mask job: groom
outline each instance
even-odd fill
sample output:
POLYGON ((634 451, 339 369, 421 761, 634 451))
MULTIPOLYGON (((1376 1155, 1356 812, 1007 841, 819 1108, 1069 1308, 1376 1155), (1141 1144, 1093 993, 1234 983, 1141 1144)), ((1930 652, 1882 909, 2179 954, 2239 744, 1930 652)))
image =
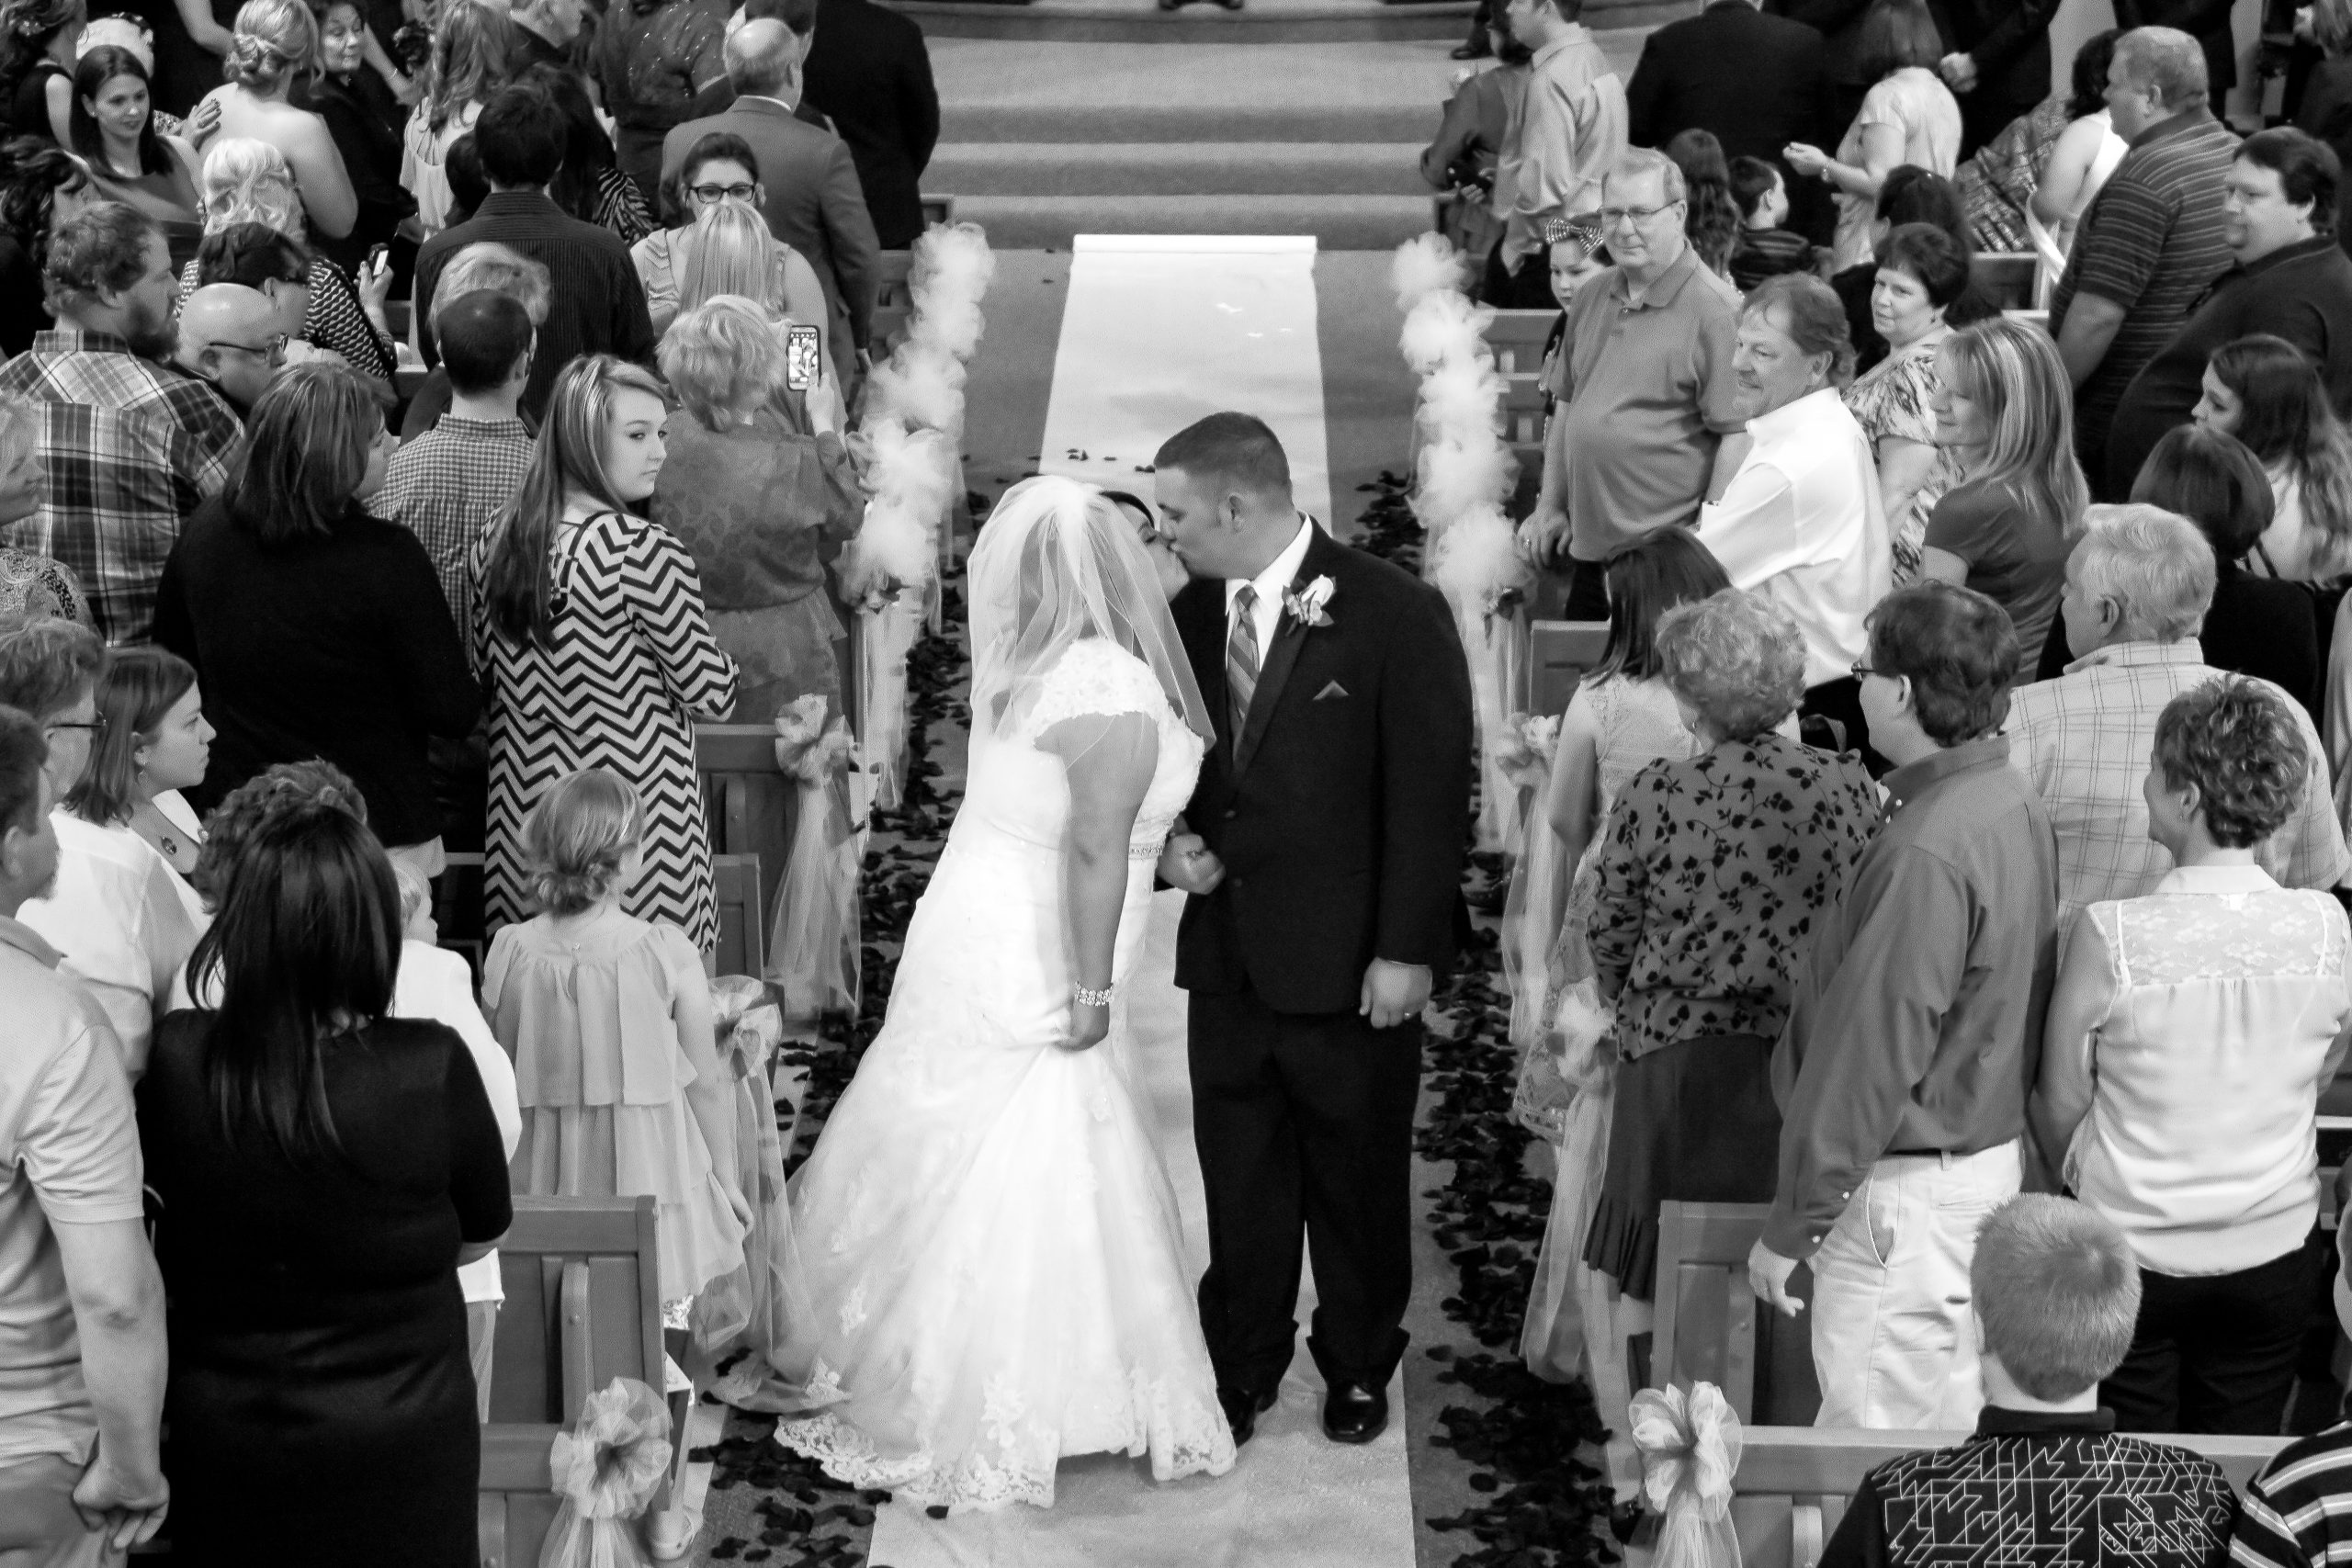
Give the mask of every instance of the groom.
POLYGON ((1440 593, 1395 566, 1334 541, 1294 506, 1286 458, 1273 433, 1256 417, 1224 412, 1170 437, 1155 458, 1160 526, 1194 579, 1174 600, 1173 615, 1216 732, 1191 801, 1159 860, 1159 877, 1190 894, 1181 928, 1175 980, 1187 990, 1196 1142, 1206 1189, 1211 1261, 1198 1291, 1202 1324, 1236 1443, 1247 1441, 1291 1362, 1304 1235, 1319 1295, 1307 1345, 1327 1384, 1323 1428, 1337 1442, 1369 1443, 1387 1424, 1386 1386, 1407 1343, 1401 1322, 1410 1289, 1409 1149, 1418 1092, 1420 1010, 1450 957, 1469 820, 1473 728, 1470 678, 1451 615, 1440 593))

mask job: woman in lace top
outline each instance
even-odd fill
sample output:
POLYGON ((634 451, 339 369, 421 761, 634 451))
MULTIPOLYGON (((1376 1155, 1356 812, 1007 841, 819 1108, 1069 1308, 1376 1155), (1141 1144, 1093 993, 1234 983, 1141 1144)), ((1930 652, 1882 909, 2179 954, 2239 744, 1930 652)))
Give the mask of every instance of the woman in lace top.
POLYGON ((2256 682, 2222 676, 2175 697, 2159 716, 2145 786, 2151 835, 2176 864, 2149 895, 2087 905, 2065 935, 2029 1121, 2046 1160, 2077 1196, 2123 1228, 2140 1261, 2143 1293, 2132 1348, 2099 1391, 2123 1431, 2277 1432, 2293 1374, 2312 1284, 2303 1247, 2318 1217, 2315 1106, 2352 1039, 2352 990, 2346 979, 2347 917, 2327 893, 2281 888, 2256 863, 2254 850, 2295 811, 2306 780, 2305 747, 2288 704, 2256 682))

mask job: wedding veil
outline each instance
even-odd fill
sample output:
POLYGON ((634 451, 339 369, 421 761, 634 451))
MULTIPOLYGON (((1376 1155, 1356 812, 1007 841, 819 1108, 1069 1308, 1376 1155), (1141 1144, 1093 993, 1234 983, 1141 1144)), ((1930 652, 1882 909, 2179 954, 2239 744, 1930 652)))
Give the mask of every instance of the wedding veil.
POLYGON ((1172 709, 1204 740, 1214 740, 1212 723, 1174 625, 1153 563, 1129 520, 1092 485, 1061 476, 1027 479, 1007 491, 982 527, 967 565, 968 615, 974 662, 972 723, 1000 738, 1012 735, 1034 705, 1043 681, 1072 645, 1086 637, 1106 637, 1151 667, 1172 709))

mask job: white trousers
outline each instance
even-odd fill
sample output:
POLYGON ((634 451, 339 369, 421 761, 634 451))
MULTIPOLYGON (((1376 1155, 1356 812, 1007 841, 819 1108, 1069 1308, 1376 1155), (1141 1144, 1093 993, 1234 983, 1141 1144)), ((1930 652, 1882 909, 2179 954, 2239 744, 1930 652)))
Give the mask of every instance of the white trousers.
POLYGON ((1874 1163, 1811 1261, 1814 1277, 1812 1348, 1822 1396, 1817 1426, 1894 1429, 1973 1428, 1983 1400, 1970 1277, 1978 1227, 1992 1210, 2021 1190, 2020 1147, 2015 1141, 1972 1156, 1888 1156, 1874 1163))

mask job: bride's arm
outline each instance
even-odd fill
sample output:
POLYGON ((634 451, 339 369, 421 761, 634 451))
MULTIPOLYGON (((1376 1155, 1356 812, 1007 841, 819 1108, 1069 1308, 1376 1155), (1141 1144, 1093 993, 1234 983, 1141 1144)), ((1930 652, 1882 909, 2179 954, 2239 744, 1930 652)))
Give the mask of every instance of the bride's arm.
MULTIPOLYGON (((1038 739, 1039 749, 1060 757, 1066 767, 1071 803, 1064 858, 1065 942, 1073 986, 1097 992, 1111 987, 1118 930, 1128 883, 1130 834, 1156 767, 1159 738, 1152 719, 1142 713, 1079 716, 1050 726, 1038 739)), ((1080 1005, 1073 998, 1069 1049, 1084 1050, 1101 1042, 1109 1032, 1108 1005, 1080 1005)))

